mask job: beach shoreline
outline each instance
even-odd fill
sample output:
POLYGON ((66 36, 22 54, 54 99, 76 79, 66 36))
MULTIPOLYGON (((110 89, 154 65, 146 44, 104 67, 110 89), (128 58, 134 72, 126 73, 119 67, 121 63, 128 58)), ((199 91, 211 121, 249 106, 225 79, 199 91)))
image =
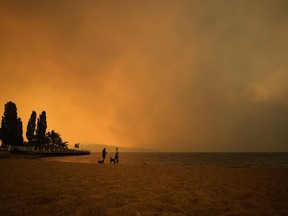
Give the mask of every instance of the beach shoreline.
POLYGON ((1 215, 115 215, 221 215, 288 215, 288 173, 286 168, 235 168, 171 164, 122 164, 116 165, 88 163, 72 163, 52 161, 47 161, 37 158, 31 159, 11 158, 9 159, 0 159, 0 172, 2 177, 0 181, 0 189, 1 193, 0 210, 1 215))

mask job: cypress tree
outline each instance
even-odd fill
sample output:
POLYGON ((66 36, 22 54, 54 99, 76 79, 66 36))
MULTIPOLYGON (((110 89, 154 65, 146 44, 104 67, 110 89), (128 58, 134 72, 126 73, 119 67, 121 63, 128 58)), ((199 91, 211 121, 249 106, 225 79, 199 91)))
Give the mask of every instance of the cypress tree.
POLYGON ((43 145, 46 144, 46 134, 47 124, 46 117, 46 113, 44 110, 40 115, 38 119, 37 120, 36 138, 36 139, 38 143, 43 145))
MULTIPOLYGON (((0 128, 0 141, 2 142, 2 128, 0 128)), ((0 146, 2 146, 2 143, 1 144, 0 146)))
POLYGON ((29 143, 33 143, 35 141, 35 137, 36 121, 36 117, 37 115, 35 111, 32 111, 30 118, 27 125, 26 137, 27 137, 29 143))
POLYGON ((16 129, 16 145, 18 146, 22 146, 23 144, 23 125, 21 119, 22 118, 18 118, 17 120, 16 129))
POLYGON ((17 109, 16 104, 10 101, 5 105, 4 115, 2 116, 1 129, 1 139, 4 146, 11 146, 22 145, 23 143, 23 138, 22 123, 21 119, 17 117, 17 109))

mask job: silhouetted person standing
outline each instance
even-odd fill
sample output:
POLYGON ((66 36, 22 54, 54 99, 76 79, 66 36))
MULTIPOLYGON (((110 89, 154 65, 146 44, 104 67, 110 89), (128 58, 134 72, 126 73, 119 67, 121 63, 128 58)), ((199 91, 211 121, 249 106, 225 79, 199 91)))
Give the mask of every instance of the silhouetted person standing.
POLYGON ((117 146, 115 154, 115 158, 117 165, 119 162, 119 151, 117 146))
POLYGON ((107 153, 106 149, 105 147, 102 151, 102 159, 103 163, 104 163, 107 153))

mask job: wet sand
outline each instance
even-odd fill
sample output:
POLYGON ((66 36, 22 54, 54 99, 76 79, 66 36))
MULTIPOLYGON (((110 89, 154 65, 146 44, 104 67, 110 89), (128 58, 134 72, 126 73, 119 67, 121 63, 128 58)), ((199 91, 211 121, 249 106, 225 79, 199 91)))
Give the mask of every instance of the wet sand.
POLYGON ((151 165, 147 164, 137 165, 127 164, 109 165, 45 161, 38 159, 0 159, 0 215, 4 216, 9 215, 99 215, 201 215, 288 215, 288 169, 252 168, 229 168, 185 165, 151 165))

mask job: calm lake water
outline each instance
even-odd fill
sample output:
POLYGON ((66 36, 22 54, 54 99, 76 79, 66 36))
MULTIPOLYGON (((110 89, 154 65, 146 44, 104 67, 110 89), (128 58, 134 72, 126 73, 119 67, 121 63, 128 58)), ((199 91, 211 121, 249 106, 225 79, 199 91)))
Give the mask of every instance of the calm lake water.
MULTIPOLYGON (((282 168, 288 168, 288 153, 120 153, 120 157, 119 159, 121 164, 171 164, 194 165, 214 166, 235 167, 259 167, 282 168)), ((77 156, 54 157, 44 158, 42 160, 55 161, 71 162, 86 163, 97 163, 101 158, 100 153, 92 153, 91 155, 77 156)), ((109 158, 114 155, 108 153, 105 163, 109 165, 109 158)))

